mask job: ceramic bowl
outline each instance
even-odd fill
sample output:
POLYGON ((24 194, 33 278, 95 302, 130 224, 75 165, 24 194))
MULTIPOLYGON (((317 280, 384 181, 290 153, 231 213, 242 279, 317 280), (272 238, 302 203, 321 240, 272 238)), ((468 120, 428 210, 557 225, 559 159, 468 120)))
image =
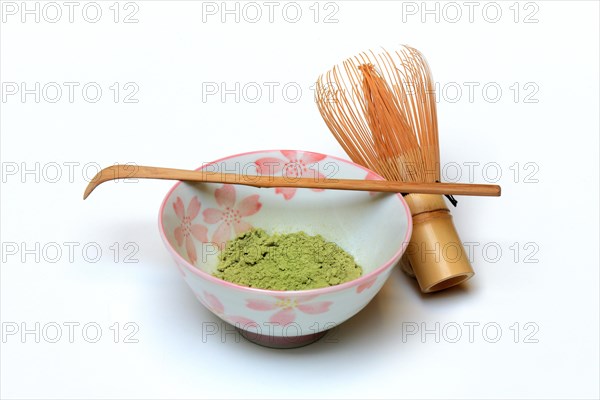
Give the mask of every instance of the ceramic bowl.
MULTIPOLYGON (((350 318, 366 306, 382 287, 407 246, 412 230, 411 214, 401 195, 352 191, 299 189, 293 188, 256 188, 252 186, 178 182, 166 195, 159 212, 159 227, 162 238, 183 277, 201 303, 220 318, 239 329, 242 335, 253 342, 272 347, 295 347, 307 344, 321 337, 326 331, 350 318), (217 265, 220 248, 226 241, 253 227, 261 228, 270 233, 288 233, 302 231, 312 235, 318 234, 336 243, 353 256, 363 270, 363 275, 355 280, 331 287, 300 291, 277 291, 246 287, 224 281, 212 275, 217 265)), ((277 175, 292 180, 298 177, 317 177, 363 179, 383 179, 376 174, 347 160, 312 152, 288 150, 251 152, 227 157, 202 166, 199 170, 252 175, 277 175)))

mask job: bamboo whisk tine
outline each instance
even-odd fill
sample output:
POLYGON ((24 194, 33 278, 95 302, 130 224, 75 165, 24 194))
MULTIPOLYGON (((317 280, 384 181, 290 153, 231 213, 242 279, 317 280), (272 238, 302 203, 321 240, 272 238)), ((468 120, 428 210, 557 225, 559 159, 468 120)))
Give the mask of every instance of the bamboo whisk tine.
POLYGON ((363 53, 346 61, 320 77, 317 82, 316 100, 324 120, 338 141, 353 161, 376 171, 389 180, 432 182, 439 181, 439 147, 434 87, 429 67, 421 53, 411 47, 405 47, 401 50, 391 53, 384 50, 378 53, 372 51, 363 53))

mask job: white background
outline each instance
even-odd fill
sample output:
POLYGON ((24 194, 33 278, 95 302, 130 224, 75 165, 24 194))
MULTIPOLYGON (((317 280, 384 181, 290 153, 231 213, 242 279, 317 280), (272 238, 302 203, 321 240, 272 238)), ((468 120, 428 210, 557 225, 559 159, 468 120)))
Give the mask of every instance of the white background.
MULTIPOLYGON (((40 2, 40 22, 4 2, 1 29, 1 242, 1 397, 6 398, 377 397, 418 398, 599 398, 598 156, 599 3, 556 1, 476 3, 471 16, 466 3, 426 3, 435 14, 424 14, 421 2, 342 1, 326 3, 297 2, 303 16, 293 24, 295 7, 277 3, 270 23, 268 5, 258 2, 263 18, 252 24, 256 9, 238 3, 239 23, 233 13, 221 22, 222 3, 148 1, 120 2, 116 24, 113 1, 98 2, 103 14, 96 24, 81 16, 86 2, 79 2, 69 23, 68 7, 58 2, 63 18, 52 24, 57 9, 40 2), (119 162, 191 168, 230 154, 259 149, 294 148, 345 156, 317 113, 310 87, 321 72, 363 49, 409 43, 426 54, 439 87, 439 117, 442 160, 446 180, 487 183, 497 180, 504 190, 501 198, 462 198, 453 213, 462 241, 471 243, 476 276, 465 286, 432 295, 419 295, 415 283, 397 270, 369 306, 322 341, 301 349, 283 351, 262 348, 230 335, 207 335, 207 325, 219 320, 198 303, 177 272, 159 238, 156 212, 172 182, 106 183, 84 202, 83 189, 98 167, 119 162), (238 81, 241 95, 208 95, 204 89, 213 83, 233 89, 238 81), (92 88, 85 99, 81 89, 87 82, 101 86, 102 94, 94 104, 92 88), (86 322, 103 329, 97 344, 88 342, 95 330, 81 331, 86 322), (39 104, 32 93, 21 98, 21 82, 30 90, 40 83, 39 104), (123 97, 137 87, 137 103, 126 103, 123 97), (22 336, 22 328, 34 330, 40 324, 39 344, 33 332, 22 336), (52 82, 62 86, 62 97, 52 104, 56 95, 52 82), (63 328, 58 342, 53 344, 56 323, 63 328), (72 103, 65 82, 75 82, 72 103), (123 18, 133 12, 137 23, 124 23, 123 18), (250 90, 258 85, 264 90, 260 99, 250 90), (71 344, 67 323, 76 323, 71 344), (417 327, 420 332, 407 336, 407 329, 417 327), (66 242, 76 243, 71 257, 66 242), (265 81, 275 87, 271 99, 265 81), (95 263, 95 246, 103 251, 95 263), (120 90, 115 103, 115 81, 120 90)), ((87 6, 87 19, 94 19, 94 9, 87 6)))

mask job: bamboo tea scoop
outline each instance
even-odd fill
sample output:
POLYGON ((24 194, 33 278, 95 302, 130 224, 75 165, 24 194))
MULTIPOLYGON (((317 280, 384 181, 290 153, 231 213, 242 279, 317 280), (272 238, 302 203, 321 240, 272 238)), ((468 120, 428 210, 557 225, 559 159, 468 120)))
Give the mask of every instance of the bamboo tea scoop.
POLYGON ((158 179, 218 183, 237 184, 258 187, 287 187, 321 189, 352 190, 361 191, 455 195, 486 196, 500 196, 501 190, 499 185, 477 184, 397 182, 393 181, 376 180, 337 179, 282 177, 276 177, 268 175, 244 175, 228 173, 212 172, 199 170, 197 171, 147 166, 127 165, 113 165, 102 170, 91 180, 85 190, 83 198, 86 199, 97 186, 107 181, 119 179, 158 179))

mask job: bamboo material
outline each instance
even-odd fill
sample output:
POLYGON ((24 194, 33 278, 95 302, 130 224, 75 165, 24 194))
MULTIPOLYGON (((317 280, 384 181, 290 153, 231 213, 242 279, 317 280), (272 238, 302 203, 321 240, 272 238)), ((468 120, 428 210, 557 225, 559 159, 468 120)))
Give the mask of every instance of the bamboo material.
MULTIPOLYGON (((316 103, 325 122, 334 136, 353 161, 375 171, 390 181, 415 182, 440 182, 440 161, 436 101, 433 78, 426 60, 418 50, 405 46, 395 52, 381 51, 367 51, 346 60, 321 76, 317 81, 315 93, 316 103)), ((464 251, 444 199, 440 196, 408 195, 406 199, 413 215, 413 233, 409 247, 412 252, 402 259, 409 260, 411 266, 423 292, 431 292, 453 286, 471 277, 473 272, 467 257, 454 258, 442 250, 456 244, 457 252, 464 255, 464 251), (431 249, 439 248, 438 257, 426 257, 431 249)))
POLYGON ((500 186, 493 185, 433 183, 393 182, 381 180, 327 179, 309 178, 279 177, 260 175, 247 175, 213 172, 199 170, 197 171, 147 166, 121 165, 113 165, 102 170, 91 180, 85 190, 83 198, 86 199, 97 186, 107 181, 119 179, 131 179, 135 178, 176 180, 202 182, 238 184, 257 187, 295 187, 319 189, 353 190, 379 192, 408 193, 443 194, 482 196, 500 196, 500 186))
POLYGON ((451 215, 442 196, 438 195, 416 194, 410 194, 405 197, 413 216, 413 233, 406 254, 421 289, 425 293, 435 292, 458 284, 472 277, 474 273, 465 250, 454 226, 451 215))

